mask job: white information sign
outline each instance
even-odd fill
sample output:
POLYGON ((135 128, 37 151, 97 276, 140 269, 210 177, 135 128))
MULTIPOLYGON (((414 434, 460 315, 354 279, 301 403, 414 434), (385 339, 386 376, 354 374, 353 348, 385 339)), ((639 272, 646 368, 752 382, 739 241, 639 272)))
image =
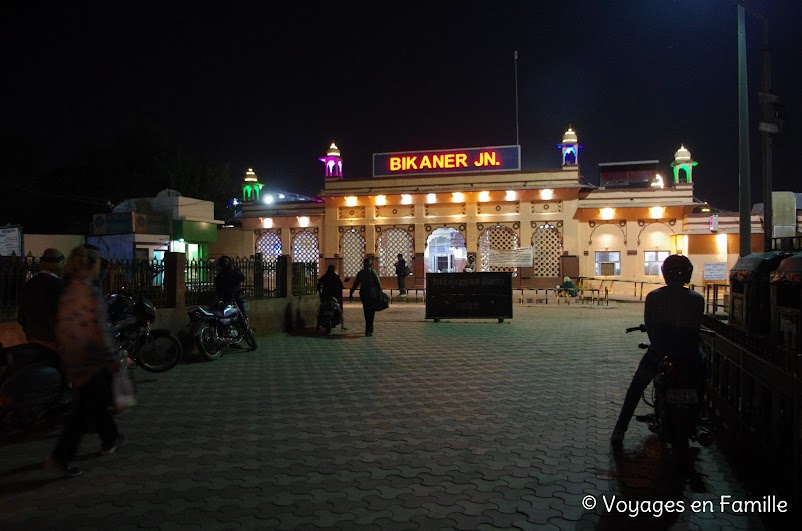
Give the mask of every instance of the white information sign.
POLYGON ((18 226, 0 228, 0 256, 9 256, 13 253, 17 256, 22 256, 22 237, 21 228, 18 226))
POLYGON ((496 249, 490 249, 488 259, 489 266, 504 267, 532 267, 533 263, 533 250, 530 246, 525 248, 511 249, 506 250, 496 249))
POLYGON ((728 279, 727 264, 726 262, 704 262, 704 281, 720 281, 728 279))

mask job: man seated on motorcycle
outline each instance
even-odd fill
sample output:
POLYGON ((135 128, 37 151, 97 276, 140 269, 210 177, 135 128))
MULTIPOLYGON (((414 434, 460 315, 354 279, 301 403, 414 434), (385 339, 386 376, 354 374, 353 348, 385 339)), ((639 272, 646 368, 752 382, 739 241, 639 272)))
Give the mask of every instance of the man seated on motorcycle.
POLYGON ((341 329, 346 330, 344 326, 343 301, 343 292, 344 286, 342 281, 335 271, 335 265, 329 265, 325 274, 318 280, 317 287, 321 303, 322 303, 329 297, 333 297, 337 300, 340 310, 340 317, 341 329))
POLYGON ((215 279, 215 284, 218 300, 227 303, 235 302, 244 318, 247 318, 245 307, 240 288, 241 283, 245 280, 245 276, 239 271, 234 268, 231 258, 227 256, 222 256, 218 262, 219 271, 215 279))
POLYGON ((611 444, 616 447, 620 447, 632 416, 644 391, 658 372, 660 361, 669 354, 674 360, 681 359, 699 362, 699 334, 705 303, 702 295, 691 289, 684 288, 691 280, 693 267, 689 259, 682 255, 671 255, 663 262, 661 269, 666 285, 649 293, 646 298, 644 310, 644 320, 650 343, 649 348, 642 358, 634 375, 625 397, 619 417, 611 437, 611 444))
POLYGON ((62 278, 65 260, 64 256, 58 249, 49 248, 44 251, 40 261, 40 272, 24 284, 22 291, 22 299, 17 318, 29 342, 40 344, 57 352, 59 348, 55 333, 55 324, 59 299, 64 288, 62 278))

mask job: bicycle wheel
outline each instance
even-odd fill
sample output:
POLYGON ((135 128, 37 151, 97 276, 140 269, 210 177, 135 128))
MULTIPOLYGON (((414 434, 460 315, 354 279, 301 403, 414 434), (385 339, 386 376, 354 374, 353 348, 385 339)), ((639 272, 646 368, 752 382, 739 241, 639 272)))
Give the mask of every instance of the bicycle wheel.
POLYGON ((137 348, 137 352, 135 357, 137 364, 147 371, 157 373, 166 371, 174 367, 182 356, 183 350, 182 346, 177 337, 168 330, 153 330, 148 334, 142 334, 138 341, 137 348))

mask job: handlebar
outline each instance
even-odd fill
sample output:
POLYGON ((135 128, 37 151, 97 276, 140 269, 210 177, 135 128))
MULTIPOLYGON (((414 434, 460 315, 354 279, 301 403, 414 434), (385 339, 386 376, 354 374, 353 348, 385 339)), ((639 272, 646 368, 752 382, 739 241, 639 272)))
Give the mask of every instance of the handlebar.
POLYGON ((626 328, 625 333, 629 333, 637 331, 644 333, 646 332, 646 328, 644 324, 642 324, 636 327, 634 327, 626 328))

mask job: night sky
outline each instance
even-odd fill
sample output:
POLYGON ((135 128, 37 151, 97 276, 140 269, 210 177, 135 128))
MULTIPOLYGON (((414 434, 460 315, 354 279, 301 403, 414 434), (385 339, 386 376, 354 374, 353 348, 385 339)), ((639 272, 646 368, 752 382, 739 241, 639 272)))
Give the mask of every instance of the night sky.
MULTIPOLYGON (((570 123, 580 135, 580 173, 591 183, 598 183, 598 163, 658 159, 666 175, 675 152, 683 142, 699 163, 694 172, 697 196, 722 209, 738 209, 737 55, 736 6, 732 0, 643 0, 552 2, 529 1, 497 2, 371 2, 218 4, 118 2, 14 3, 0 20, 3 41, 2 128, 5 157, 13 158, 12 169, 24 179, 2 178, 3 198, 71 162, 78 154, 145 124, 216 164, 229 164, 233 183, 251 166, 268 188, 315 196, 323 185, 321 157, 332 140, 342 149, 346 178, 370 178, 372 153, 411 150, 509 145, 516 144, 515 53, 517 49, 518 118, 523 170, 559 168, 558 142, 570 123)), ((751 1, 747 4, 769 16, 773 87, 785 104, 786 125, 774 153, 774 189, 802 191, 793 155, 802 141, 802 4, 799 0, 751 1)), ((747 14, 749 60, 753 203, 762 200, 757 94, 761 83, 760 23, 747 14)), ((92 195, 92 187, 76 179, 65 188, 40 197, 43 203, 92 195)), ((0 224, 16 222, 0 214, 0 224)), ((154 195, 158 190, 146 189, 140 195, 154 195)))

